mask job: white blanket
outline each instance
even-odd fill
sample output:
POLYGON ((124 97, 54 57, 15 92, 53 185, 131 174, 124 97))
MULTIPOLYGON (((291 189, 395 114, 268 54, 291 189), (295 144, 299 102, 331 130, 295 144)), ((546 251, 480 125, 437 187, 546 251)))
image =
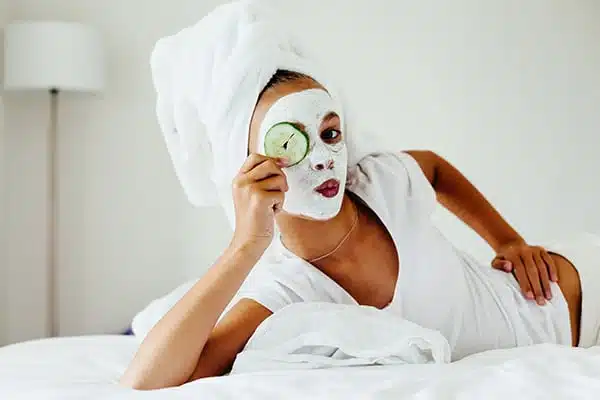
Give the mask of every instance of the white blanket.
POLYGON ((313 302, 292 304, 275 313, 263 322, 249 341, 244 351, 239 354, 232 369, 233 374, 239 373, 289 369, 312 369, 344 366, 443 363, 450 362, 450 347, 446 339, 437 331, 426 329, 392 314, 372 307, 365 307, 313 302))
POLYGON ((325 399, 329 400, 370 399, 392 400, 405 399, 517 400, 522 399, 566 400, 597 399, 600 392, 600 347, 579 349, 550 345, 486 352, 454 363, 413 364, 308 370, 290 370, 249 373, 195 381, 181 387, 149 392, 138 392, 118 386, 116 382, 125 369, 139 344, 135 338, 124 336, 100 336, 92 337, 49 339, 0 348, 0 399, 21 400, 142 399, 258 399, 325 399))

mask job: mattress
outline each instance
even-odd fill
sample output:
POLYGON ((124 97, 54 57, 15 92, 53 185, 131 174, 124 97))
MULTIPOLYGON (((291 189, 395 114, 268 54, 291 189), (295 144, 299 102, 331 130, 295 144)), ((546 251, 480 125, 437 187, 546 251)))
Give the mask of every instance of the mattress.
POLYGON ((600 392, 600 347, 588 349, 576 349, 552 345, 541 345, 518 349, 492 351, 475 355, 451 364, 429 365, 405 365, 337 368, 317 370, 288 370, 244 374, 200 380, 175 388, 146 392, 136 391, 120 387, 117 382, 138 346, 137 340, 130 336, 88 336, 80 337, 46 339, 0 348, 0 399, 193 399, 368 399, 505 399, 597 399, 600 392))

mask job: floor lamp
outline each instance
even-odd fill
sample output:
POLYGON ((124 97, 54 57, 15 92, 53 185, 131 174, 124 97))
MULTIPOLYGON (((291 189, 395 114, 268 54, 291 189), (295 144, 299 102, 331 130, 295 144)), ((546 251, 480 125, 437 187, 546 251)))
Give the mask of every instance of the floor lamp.
POLYGON ((58 151, 57 122, 59 93, 64 92, 77 92, 98 93, 104 88, 104 55, 101 37, 93 28, 77 23, 59 22, 21 21, 9 24, 5 29, 4 85, 5 91, 44 91, 49 94, 50 106, 48 129, 49 154, 47 170, 48 174, 47 245, 47 292, 48 320, 47 335, 52 336, 59 336, 59 306, 58 301, 59 253, 58 233, 59 221, 58 151))

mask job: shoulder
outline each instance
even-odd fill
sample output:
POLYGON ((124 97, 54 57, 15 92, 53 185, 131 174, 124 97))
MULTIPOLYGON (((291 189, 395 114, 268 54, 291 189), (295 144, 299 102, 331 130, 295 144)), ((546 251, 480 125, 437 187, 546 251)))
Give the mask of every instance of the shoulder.
POLYGON ((379 211, 380 218, 394 218, 394 215, 415 215, 428 216, 432 214, 437 204, 437 197, 432 185, 416 158, 408 152, 390 153, 372 154, 364 158, 354 167, 349 170, 348 179, 348 189, 364 200, 370 207, 379 211))
POLYGON ((400 191, 410 197, 430 196, 433 190, 432 181, 435 177, 435 170, 438 156, 432 151, 415 151, 411 150, 395 153, 391 152, 375 153, 369 155, 360 160, 358 164, 349 170, 348 185, 351 189, 364 189, 390 191, 388 190, 400 191))
POLYGON ((357 164, 357 166, 378 165, 401 166, 411 172, 417 167, 428 177, 432 175, 441 158, 438 154, 430 150, 404 150, 399 152, 382 152, 372 153, 362 158, 357 164))
POLYGON ((436 176, 437 168, 440 163, 441 157, 436 153, 430 150, 407 150, 399 154, 405 155, 413 159, 418 165, 430 184, 434 185, 436 176))

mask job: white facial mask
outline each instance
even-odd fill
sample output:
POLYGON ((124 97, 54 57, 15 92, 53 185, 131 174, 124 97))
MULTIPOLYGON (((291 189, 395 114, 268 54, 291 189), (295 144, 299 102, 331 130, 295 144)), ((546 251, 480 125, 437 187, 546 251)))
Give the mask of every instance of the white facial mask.
MULTIPOLYGON (((298 215, 318 220, 325 220, 333 218, 340 211, 345 189, 347 169, 347 149, 343 136, 340 142, 333 144, 325 143, 321 137, 321 125, 325 117, 332 113, 336 113, 342 122, 341 128, 343 129, 343 118, 337 105, 327 92, 321 89, 311 89, 286 95, 274 103, 266 114, 260 128, 259 153, 264 154, 264 142, 266 134, 272 126, 282 122, 297 123, 304 125, 305 131, 309 138, 309 153, 299 164, 283 169, 286 176, 289 189, 285 196, 283 210, 291 214, 298 215), (338 182, 339 190, 334 196, 330 197, 316 191, 319 186, 332 179, 338 182)), ((326 195, 332 196, 331 189, 326 195)))

